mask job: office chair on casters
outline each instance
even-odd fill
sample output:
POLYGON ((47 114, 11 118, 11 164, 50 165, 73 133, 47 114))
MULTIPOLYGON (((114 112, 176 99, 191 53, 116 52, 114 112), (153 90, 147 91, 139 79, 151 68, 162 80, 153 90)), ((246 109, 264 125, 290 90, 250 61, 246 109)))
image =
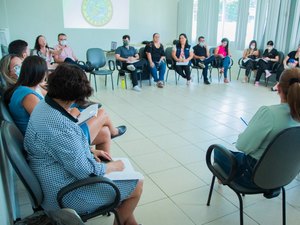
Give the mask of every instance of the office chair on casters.
POLYGON ((96 75, 103 76, 105 76, 105 87, 107 84, 107 76, 110 75, 111 77, 112 90, 114 90, 113 77, 112 75, 115 69, 115 65, 113 60, 108 60, 109 70, 103 68, 106 64, 106 58, 105 54, 103 50, 99 48, 91 48, 87 50, 86 54, 87 60, 87 64, 94 68, 93 70, 89 72, 89 80, 91 80, 91 75, 94 75, 95 89, 97 92, 96 75))
MULTIPOLYGON (((23 147, 23 136, 14 124, 10 123, 4 120, 1 125, 0 135, 0 140, 3 146, 3 148, 19 178, 24 185, 29 195, 34 212, 44 210, 41 206, 43 199, 43 193, 41 187, 37 178, 29 166, 25 158, 25 151, 23 147)), ((96 183, 101 183, 105 185, 109 185, 112 189, 115 194, 115 196, 111 203, 107 205, 99 207, 96 211, 88 214, 80 215, 81 219, 85 222, 89 219, 101 215, 105 215, 111 212, 115 214, 115 217, 119 225, 121 225, 116 209, 120 202, 120 192, 119 190, 112 181, 104 177, 94 176, 96 177, 89 177, 75 182, 68 185, 60 190, 57 195, 57 200, 60 207, 63 208, 64 204, 63 199, 65 195, 83 186, 92 185, 96 183)))
POLYGON ((232 153, 227 149, 220 145, 212 145, 208 148, 206 156, 206 162, 208 167, 213 174, 213 176, 208 198, 207 205, 209 207, 216 176, 224 185, 226 185, 231 188, 236 194, 238 196, 240 209, 240 225, 243 225, 243 201, 241 195, 250 194, 262 194, 267 198, 272 198, 278 196, 282 190, 282 224, 286 225, 286 210, 285 189, 284 187, 292 181, 300 171, 300 142, 299 138, 300 134, 300 127, 295 127, 291 128, 288 128, 279 133, 268 146, 263 154, 254 167, 253 176, 252 178, 254 183, 259 187, 255 188, 248 188, 240 185, 235 182, 234 179, 237 168, 236 160, 232 153), (226 174, 216 162, 212 163, 211 158, 212 153, 216 148, 229 159, 231 163, 231 170, 229 174, 226 174))
POLYGON ((179 75, 177 79, 177 74, 175 70, 175 63, 172 57, 172 50, 173 48, 171 47, 169 47, 165 49, 166 59, 167 70, 166 79, 165 81, 167 82, 168 78, 168 75, 170 70, 174 70, 175 76, 175 80, 177 86, 177 82, 179 78, 179 75))

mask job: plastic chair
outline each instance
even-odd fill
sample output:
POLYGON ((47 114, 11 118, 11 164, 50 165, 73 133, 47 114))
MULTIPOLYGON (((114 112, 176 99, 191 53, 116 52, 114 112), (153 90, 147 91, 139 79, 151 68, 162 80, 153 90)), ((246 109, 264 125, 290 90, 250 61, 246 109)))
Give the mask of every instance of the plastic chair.
POLYGON ((168 75, 170 70, 174 70, 175 76, 175 80, 177 86, 177 80, 179 79, 179 75, 177 79, 177 74, 175 70, 175 65, 174 61, 172 57, 172 49, 174 48, 170 47, 169 47, 165 49, 166 59, 167 70, 166 81, 165 79, 166 83, 168 79, 168 75))
POLYGON ((106 65, 106 58, 105 54, 103 50, 99 48, 91 48, 87 50, 86 54, 87 60, 87 64, 88 64, 95 69, 89 72, 89 80, 91 80, 91 75, 94 75, 95 89, 97 92, 96 75, 105 76, 105 87, 107 84, 107 75, 111 75, 112 90, 114 90, 113 77, 112 75, 114 70, 115 70, 115 65, 113 60, 108 60, 109 70, 105 69, 101 69, 106 65))
POLYGON ((206 162, 208 167, 213 174, 212 182, 210 188, 207 204, 209 207, 216 176, 224 185, 226 185, 231 188, 236 194, 238 196, 240 209, 240 225, 243 225, 243 201, 241 195, 250 194, 262 194, 267 198, 277 197, 282 189, 282 224, 286 225, 286 215, 285 190, 284 186, 288 184, 296 177, 300 170, 300 142, 299 138, 300 134, 300 127, 294 127, 292 128, 288 128, 279 133, 268 146, 262 156, 258 161, 254 168, 252 180, 259 187, 255 188, 248 188, 235 183, 234 179, 237 168, 237 163, 233 154, 226 148, 220 145, 212 145, 208 148, 206 156, 206 162), (230 161, 232 166, 229 174, 226 174, 216 162, 212 163, 211 158, 212 153, 216 148, 223 153, 230 161))
MULTIPOLYGON (((43 200, 43 192, 40 185, 38 180, 33 172, 29 166, 25 158, 25 152, 23 148, 23 136, 14 124, 10 123, 4 120, 1 125, 1 141, 3 145, 3 148, 19 178, 24 185, 29 195, 34 212, 42 210, 41 204, 43 200)), ((120 202, 120 194, 119 190, 112 181, 104 177, 94 176, 96 177, 89 177, 75 182, 68 185, 60 190, 57 195, 57 200, 60 207, 64 209, 63 197, 70 192, 84 186, 88 185, 92 185, 96 183, 102 183, 111 186, 113 191, 115 192, 115 196, 111 203, 107 205, 99 207, 96 211, 88 214, 80 215, 81 219, 85 222, 89 219, 100 215, 104 215, 113 212, 119 225, 121 225, 116 209, 120 202)))
MULTIPOLYGON (((220 82, 222 75, 218 70, 222 68, 222 64, 220 62, 220 58, 218 57, 216 57, 214 61, 211 63, 209 68, 210 74, 210 81, 211 79, 211 75, 212 71, 214 68, 217 69, 218 77, 218 82, 220 82)), ((232 58, 230 58, 230 63, 228 69, 229 79, 231 82, 231 67, 233 66, 234 62, 232 58)), ((214 47, 210 48, 209 51, 210 55, 214 55, 214 52, 216 48, 214 47)))

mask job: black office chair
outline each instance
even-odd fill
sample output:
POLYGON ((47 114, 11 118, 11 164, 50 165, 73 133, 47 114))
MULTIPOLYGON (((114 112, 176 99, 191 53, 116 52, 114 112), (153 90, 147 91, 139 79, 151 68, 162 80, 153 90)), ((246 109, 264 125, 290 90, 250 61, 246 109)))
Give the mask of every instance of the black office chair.
POLYGON ((139 50, 139 55, 140 59, 144 59, 146 62, 145 66, 142 69, 141 73, 138 73, 140 80, 140 85, 142 88, 142 80, 144 79, 148 79, 149 81, 149 86, 151 86, 151 74, 148 66, 148 62, 145 50, 145 47, 141 47, 139 50), (143 76, 144 73, 147 76, 143 76))
POLYGON ((91 48, 87 50, 86 54, 87 60, 87 64, 91 65, 89 66, 95 69, 89 72, 89 80, 91 80, 91 75, 94 75, 95 89, 97 92, 96 75, 105 76, 105 87, 107 84, 107 76, 110 75, 111 77, 112 90, 114 90, 113 77, 112 75, 115 69, 115 65, 113 60, 108 60, 109 70, 103 68, 106 64, 106 58, 105 54, 103 50, 99 48, 91 48))
MULTIPOLYGON (((191 62, 192 62, 191 67, 191 73, 193 69, 196 69, 197 73, 197 80, 199 84, 200 82, 200 70, 202 70, 202 68, 198 65, 197 64, 195 59, 192 59, 191 62)), ((202 78, 202 73, 201 75, 201 80, 202 78)), ((211 81, 211 76, 210 79, 211 81)))
POLYGON ((168 75, 170 70, 174 70, 175 78, 176 86, 177 84, 177 82, 179 78, 179 75, 177 79, 177 74, 175 70, 175 63, 172 57, 172 53, 173 47, 168 47, 165 49, 166 59, 167 70, 166 81, 165 79, 166 83, 168 79, 168 75))
POLYGON ((290 183, 300 171, 300 138, 299 140, 300 132, 300 126, 286 129, 278 134, 268 146, 263 154, 255 166, 253 174, 253 182, 259 187, 255 188, 247 188, 235 183, 234 179, 237 168, 237 163, 233 154, 226 148, 220 145, 212 145, 208 148, 206 156, 206 162, 208 167, 213 174, 213 176, 208 198, 207 205, 209 207, 216 176, 224 185, 226 185, 231 188, 236 194, 238 196, 240 209, 240 225, 243 225, 243 201, 241 195, 250 194, 262 194, 267 198, 277 197, 282 189, 282 220, 283 225, 286 225, 286 215, 285 190, 284 186, 290 183), (212 163, 211 158, 212 153, 216 148, 223 153, 230 161, 232 166, 231 167, 230 174, 226 174, 220 166, 216 162, 212 163))
MULTIPOLYGON (((23 136, 14 124, 10 123, 4 120, 1 125, 1 143, 3 144, 3 148, 19 178, 24 185, 29 195, 34 212, 42 210, 41 204, 43 200, 43 193, 40 185, 38 180, 26 161, 25 156, 26 152, 23 148, 23 136)), ((121 225, 116 209, 120 202, 120 192, 116 185, 110 180, 104 177, 95 176, 80 180, 70 184, 60 190, 57 195, 57 200, 60 207, 64 209, 64 204, 63 199, 65 195, 72 191, 84 186, 91 185, 98 183, 102 183, 111 187, 115 194, 115 196, 111 203, 107 205, 99 207, 96 211, 88 214, 80 215, 81 219, 85 222, 89 219, 101 215, 105 215, 111 212, 115 214, 115 217, 119 225, 121 225)))
POLYGON ((267 88, 268 83, 270 78, 274 75, 276 76, 277 71, 280 66, 283 62, 284 58, 284 53, 282 51, 278 51, 279 57, 279 61, 273 64, 272 70, 270 72, 272 75, 271 76, 267 78, 265 76, 265 85, 267 88))
MULTIPOLYGON (((219 70, 220 69, 222 68, 222 59, 218 57, 216 57, 214 61, 210 64, 209 68, 210 74, 210 80, 212 79, 211 76, 212 71, 213 69, 217 69, 218 77, 218 82, 220 82, 222 75, 219 70)), ((234 62, 232 58, 230 58, 230 63, 228 69, 229 79, 231 82, 231 67, 233 66, 234 62)), ((214 47, 210 48, 209 51, 210 55, 214 55, 214 52, 216 48, 214 47)))

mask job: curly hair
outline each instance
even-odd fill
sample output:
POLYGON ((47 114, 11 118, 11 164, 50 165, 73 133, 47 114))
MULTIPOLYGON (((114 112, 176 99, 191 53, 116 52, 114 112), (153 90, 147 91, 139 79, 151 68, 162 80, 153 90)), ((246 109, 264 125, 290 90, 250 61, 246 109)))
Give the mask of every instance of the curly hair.
POLYGON ((63 101, 71 101, 80 102, 91 96, 93 91, 87 78, 86 75, 82 69, 76 65, 64 63, 58 66, 53 73, 49 74, 48 81, 48 97, 59 99, 63 101))

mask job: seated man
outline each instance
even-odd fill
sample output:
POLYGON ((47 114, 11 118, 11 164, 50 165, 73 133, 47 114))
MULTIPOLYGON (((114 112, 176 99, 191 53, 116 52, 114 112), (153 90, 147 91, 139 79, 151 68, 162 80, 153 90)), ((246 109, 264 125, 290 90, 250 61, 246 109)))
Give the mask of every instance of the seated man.
POLYGON ((82 65, 78 63, 78 59, 74 53, 74 52, 70 46, 68 45, 67 44, 67 35, 63 33, 59 33, 61 34, 58 34, 58 45, 57 45, 53 48, 60 54, 55 54, 54 57, 54 61, 57 63, 62 63, 64 62, 78 65, 78 66, 84 70, 85 70, 88 68, 84 65, 82 65))
POLYGON ((205 38, 202 36, 201 35, 198 39, 198 43, 197 45, 193 47, 194 53, 194 65, 197 65, 203 69, 203 72, 202 72, 204 79, 204 84, 205 84, 209 85, 210 83, 208 80, 207 76, 208 66, 211 62, 215 60, 215 59, 214 55, 210 56, 209 53, 209 51, 205 42, 205 38))
POLYGON ((145 50, 149 64, 151 74, 154 80, 154 82, 157 82, 157 87, 162 88, 164 87, 164 76, 166 69, 165 57, 165 53, 163 45, 161 44, 159 39, 160 37, 159 33, 154 33, 153 36, 153 41, 148 44, 145 49, 145 50), (159 77, 157 77, 157 71, 159 71, 159 77))
POLYGON ((145 66, 146 60, 144 59, 139 59, 139 55, 137 51, 134 47, 130 46, 129 47, 130 37, 129 35, 124 35, 122 39, 123 39, 123 46, 118 47, 115 52, 115 59, 122 62, 122 69, 127 69, 131 74, 131 78, 133 86, 133 90, 136 91, 141 91, 141 89, 138 85, 137 73, 136 68, 145 66))

